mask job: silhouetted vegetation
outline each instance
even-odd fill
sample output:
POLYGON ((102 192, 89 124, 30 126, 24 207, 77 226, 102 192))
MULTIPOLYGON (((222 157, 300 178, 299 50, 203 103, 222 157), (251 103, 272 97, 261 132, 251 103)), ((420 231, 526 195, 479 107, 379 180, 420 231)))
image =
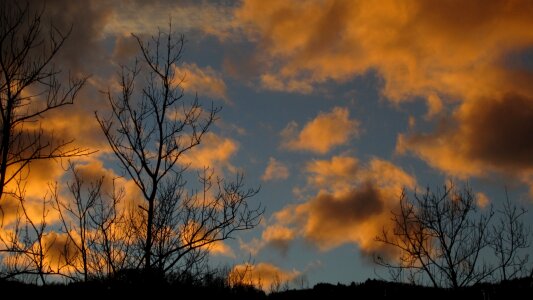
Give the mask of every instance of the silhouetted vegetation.
POLYGON ((13 281, 0 281, 0 289, 6 293, 24 290, 26 296, 57 296, 84 295, 84 297, 133 297, 141 295, 146 295, 173 298, 175 294, 181 297, 189 296, 201 299, 217 298, 228 299, 271 299, 275 300, 294 299, 432 299, 451 299, 455 297, 461 299, 467 298, 471 300, 498 299, 521 299, 533 293, 533 282, 531 278, 519 278, 498 283, 486 283, 458 289, 446 289, 369 279, 362 283, 352 283, 348 285, 320 283, 309 289, 287 290, 267 294, 263 291, 248 285, 229 286, 224 278, 219 277, 212 281, 206 280, 193 284, 186 282, 160 282, 155 285, 140 285, 129 281, 130 275, 126 281, 117 278, 84 282, 75 282, 67 284, 52 284, 44 286, 30 284, 13 281))
POLYGON ((200 170, 191 170, 189 161, 184 161, 185 155, 199 145, 217 118, 220 107, 204 108, 196 98, 189 101, 184 97, 182 85, 184 74, 177 74, 175 69, 181 58, 184 38, 173 33, 171 28, 145 41, 134 35, 138 45, 139 55, 131 67, 121 67, 117 84, 119 92, 108 91, 105 95, 109 103, 109 110, 97 112, 95 116, 125 179, 136 184, 129 192, 141 195, 127 200, 124 188, 115 186, 117 178, 84 178, 75 163, 69 161, 66 175, 72 178, 64 186, 54 182, 45 190, 38 209, 28 209, 25 189, 32 162, 39 160, 62 159, 90 155, 89 150, 73 146, 73 141, 64 141, 41 129, 39 125, 46 112, 72 103, 87 79, 61 78, 51 61, 61 49, 70 33, 61 31, 52 24, 44 27, 43 9, 9 0, 0 3, 0 111, 1 115, 0 174, 0 279, 43 284, 62 282, 93 282, 100 280, 123 282, 127 285, 152 285, 159 282, 193 282, 205 275, 209 250, 239 231, 248 230, 258 225, 263 212, 261 205, 252 205, 248 200, 258 193, 258 189, 245 187, 243 173, 237 173, 232 181, 206 165, 200 170), (103 188, 109 181, 113 187, 103 188), (52 212, 58 216, 51 220, 52 212))
POLYGON ((394 281, 404 281, 415 284, 430 284, 436 287, 450 287, 456 289, 494 280, 499 273, 501 281, 526 275, 529 255, 525 251, 529 246, 529 231, 525 226, 521 217, 525 214, 525 210, 511 203, 508 197, 499 213, 497 222, 492 222, 495 215, 492 205, 482 211, 477 207, 476 196, 469 187, 459 189, 451 184, 442 190, 432 191, 428 188, 423 194, 415 193, 414 199, 409 197, 405 191, 400 195, 398 210, 392 212, 393 228, 384 228, 383 233, 376 239, 391 247, 393 254, 388 256, 376 255, 375 260, 377 264, 387 268, 394 281))

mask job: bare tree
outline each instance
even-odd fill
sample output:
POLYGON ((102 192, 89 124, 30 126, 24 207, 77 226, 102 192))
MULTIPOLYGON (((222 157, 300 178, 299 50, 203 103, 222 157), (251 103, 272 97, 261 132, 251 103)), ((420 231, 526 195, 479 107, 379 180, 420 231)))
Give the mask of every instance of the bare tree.
POLYGON ((73 199, 65 200, 60 197, 57 183, 50 186, 51 195, 55 205, 54 207, 59 214, 59 218, 62 225, 62 232, 68 236, 68 241, 75 250, 73 254, 65 256, 71 258, 69 265, 82 275, 84 281, 87 281, 91 270, 89 264, 90 247, 93 242, 92 239, 96 229, 91 218, 91 214, 101 197, 101 190, 104 178, 100 178, 94 182, 86 184, 73 164, 69 162, 69 168, 70 172, 73 176, 73 180, 67 183, 70 194, 73 199))
MULTIPOLYGON (((131 221, 129 212, 131 208, 125 206, 124 199, 125 193, 124 188, 120 188, 116 186, 116 177, 112 181, 112 189, 110 194, 103 194, 96 198, 97 200, 88 213, 93 231, 90 242, 90 254, 92 265, 91 272, 94 277, 99 278, 114 277, 121 270, 134 268, 135 264, 135 257, 132 250, 135 238, 132 234, 131 221)), ((91 188, 97 187, 94 183, 91 183, 91 188)))
POLYGON ((121 92, 116 96, 108 90, 107 95, 113 114, 108 118, 95 114, 111 147, 127 176, 133 180, 141 192, 144 199, 131 219, 142 250, 139 266, 144 265, 145 270, 159 269, 163 272, 188 267, 187 256, 193 255, 200 259, 196 251, 205 249, 216 242, 230 238, 235 231, 250 229, 257 225, 263 212, 260 207, 251 208, 246 200, 256 194, 257 190, 244 188, 242 175, 238 175, 233 183, 215 177, 208 171, 199 174, 201 188, 196 192, 192 189, 185 191, 187 166, 180 161, 185 153, 197 146, 216 119, 219 108, 204 109, 195 97, 191 104, 184 100, 181 84, 182 80, 175 72, 175 65, 180 61, 184 42, 183 36, 177 38, 169 25, 169 32, 160 32, 146 43, 135 35, 141 54, 141 59, 130 68, 122 67, 120 75, 121 92))
POLYGON ((60 72, 53 64, 53 60, 65 42, 70 32, 63 32, 52 25, 47 32, 43 22, 43 16, 44 8, 35 12, 28 4, 22 5, 17 1, 7 0, 0 3, 0 113, 1 117, 0 130, 0 200, 7 191, 5 186, 16 179, 29 165, 32 161, 46 159, 54 159, 88 154, 87 150, 73 146, 71 141, 56 140, 53 136, 47 136, 40 126, 40 120, 46 112, 68 104, 72 104, 77 94, 85 83, 86 78, 76 79, 70 77, 66 85, 61 83, 59 78, 60 72))
POLYGON ((498 268, 501 280, 509 280, 524 275, 525 270, 529 257, 524 251, 529 248, 529 237, 530 231, 525 225, 522 219, 527 212, 523 207, 519 207, 511 202, 506 191, 506 198, 502 205, 502 209, 497 211, 500 216, 496 223, 492 227, 492 233, 490 243, 498 262, 498 268))
POLYGON ((19 183, 16 185, 19 190, 14 193, 19 197, 20 205, 13 225, 0 236, 0 242, 2 246, 1 252, 5 253, 3 257, 3 266, 4 270, 0 274, 2 278, 15 278, 25 280, 36 283, 47 284, 47 277, 52 276, 70 277, 68 270, 68 256, 71 252, 68 248, 69 244, 57 240, 59 236, 57 233, 49 229, 48 217, 50 210, 50 204, 51 198, 49 194, 45 195, 42 199, 41 209, 39 217, 33 216, 25 203, 25 184, 19 183))
POLYGON ((444 187, 443 191, 432 192, 428 189, 423 195, 415 193, 414 200, 410 199, 404 190, 401 196, 398 211, 393 212, 393 227, 391 231, 384 229, 382 233, 377 240, 389 246, 399 254, 397 258, 387 259, 381 256, 374 258, 377 263, 390 269, 407 272, 408 280, 418 283, 425 278, 435 287, 448 287, 457 288, 467 286, 484 280, 494 272, 494 268, 487 264, 483 258, 483 251, 488 248, 490 231, 489 223, 493 215, 492 208, 486 213, 478 213, 475 204, 475 196, 468 187, 459 190, 451 184, 444 187))
POLYGON ((67 182, 68 194, 62 196, 56 183, 50 186, 51 196, 54 203, 54 209, 58 212, 60 222, 62 226, 61 230, 68 238, 70 253, 65 253, 65 257, 69 259, 67 263, 72 270, 72 278, 87 281, 91 278, 100 278, 113 277, 118 270, 134 267, 130 259, 131 253, 130 249, 133 240, 129 232, 131 231, 129 217, 127 209, 123 207, 124 189, 116 187, 115 178, 111 179, 112 185, 111 191, 103 192, 104 181, 109 180, 103 176, 87 182, 75 164, 69 163, 69 172, 72 176, 71 180, 67 182))

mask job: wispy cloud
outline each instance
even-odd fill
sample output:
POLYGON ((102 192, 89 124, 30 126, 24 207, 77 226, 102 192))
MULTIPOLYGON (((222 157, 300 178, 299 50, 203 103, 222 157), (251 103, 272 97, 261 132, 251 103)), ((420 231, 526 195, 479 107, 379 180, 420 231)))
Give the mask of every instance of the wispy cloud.
POLYGON ((268 164, 261 178, 265 181, 276 180, 280 180, 287 179, 289 176, 289 170, 287 166, 281 162, 270 156, 268 164))

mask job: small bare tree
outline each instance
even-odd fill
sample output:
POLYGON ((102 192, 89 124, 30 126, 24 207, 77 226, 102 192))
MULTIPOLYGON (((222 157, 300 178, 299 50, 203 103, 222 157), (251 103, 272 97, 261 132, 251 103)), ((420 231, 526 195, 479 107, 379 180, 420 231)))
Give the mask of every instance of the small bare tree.
POLYGON ((59 235, 49 228, 49 223, 48 216, 50 212, 50 206, 51 196, 48 194, 43 197, 39 217, 35 216, 35 212, 31 212, 25 203, 25 195, 24 184, 19 183, 16 185, 18 189, 15 194, 19 197, 20 205, 17 210, 15 220, 8 230, 4 231, 3 235, 0 236, 1 252, 5 253, 3 256, 3 269, 0 273, 0 278, 14 278, 41 284, 46 285, 48 276, 58 276, 70 278, 67 261, 69 253, 68 244, 57 240, 59 235))
POLYGON ((195 98, 190 104, 184 99, 181 85, 182 79, 175 72, 175 65, 181 60, 184 38, 173 35, 171 25, 168 33, 160 32, 147 43, 136 36, 142 59, 130 68, 123 67, 120 76, 121 91, 117 97, 108 90, 107 95, 113 114, 108 118, 95 114, 111 147, 127 176, 133 180, 141 192, 144 200, 131 217, 135 235, 139 238, 139 244, 142 248, 139 266, 144 265, 145 270, 157 269, 163 272, 190 267, 187 256, 192 255, 201 259, 197 251, 205 249, 216 242, 230 238, 235 231, 250 229, 257 225, 263 212, 260 207, 250 208, 248 199, 256 194, 257 190, 244 188, 242 175, 238 175, 236 181, 230 182, 215 177, 208 171, 199 174, 202 187, 197 193, 192 189, 185 191, 187 166, 180 161, 185 153, 197 146, 216 119, 219 108, 204 109, 195 98))
POLYGON ((445 186, 443 191, 432 192, 428 189, 423 195, 416 193, 413 200, 408 197, 405 191, 401 195, 398 211, 393 212, 393 226, 391 232, 386 229, 376 239, 391 247, 399 254, 398 258, 387 259, 378 255, 374 260, 379 264, 393 270, 406 271, 409 280, 415 282, 426 279, 435 287, 448 287, 457 288, 467 286, 484 280, 494 272, 494 268, 485 263, 483 256, 483 252, 489 245, 490 228, 489 223, 493 215, 492 208, 486 213, 478 213, 475 204, 475 196, 468 187, 458 190, 453 185, 445 186))
POLYGON ((91 218, 91 214, 101 197, 101 190, 104 178, 100 178, 94 182, 86 184, 73 164, 69 162, 69 168, 70 172, 73 176, 73 180, 67 183, 70 194, 73 198, 68 200, 61 199, 57 183, 50 186, 50 189, 55 208, 59 215, 63 233, 68 236, 68 241, 76 251, 70 255, 67 253, 66 257, 72 258, 68 263, 78 273, 82 275, 84 281, 87 281, 91 271, 90 264, 90 247, 93 242, 92 238, 95 233, 95 227, 91 218))
POLYGON ((71 269, 72 278, 87 281, 91 278, 102 278, 111 277, 119 270, 133 267, 130 250, 133 239, 130 233, 131 229, 127 208, 123 207, 124 189, 116 187, 115 179, 107 179, 103 176, 87 182, 75 164, 69 163, 69 172, 72 176, 71 180, 67 182, 68 193, 62 196, 58 189, 57 183, 50 186, 51 195, 62 226, 61 230, 68 238, 70 252, 64 256, 70 260, 66 261, 71 269), (112 180, 112 190, 103 192, 104 180, 112 180))
POLYGON ((62 141, 46 136, 39 124, 39 120, 46 112, 72 103, 85 82, 86 78, 77 79, 69 78, 68 84, 62 84, 59 79, 60 71, 55 68, 52 61, 63 45, 70 32, 62 32, 52 25, 47 33, 43 24, 43 10, 33 11, 28 4, 22 5, 17 1, 7 0, 0 3, 0 161, 0 205, 4 194, 14 192, 6 190, 6 186, 17 178, 25 170, 32 161, 46 159, 54 159, 88 154, 87 150, 72 146, 72 141, 62 141))
POLYGON ((529 257, 525 252, 529 247, 529 237, 530 231, 525 225, 522 219, 527 212, 523 207, 519 207, 511 202, 506 191, 506 198, 502 205, 502 209, 498 211, 500 217, 492 227, 492 233, 490 243, 498 262, 497 266, 500 273, 500 280, 509 280, 525 274, 529 257))

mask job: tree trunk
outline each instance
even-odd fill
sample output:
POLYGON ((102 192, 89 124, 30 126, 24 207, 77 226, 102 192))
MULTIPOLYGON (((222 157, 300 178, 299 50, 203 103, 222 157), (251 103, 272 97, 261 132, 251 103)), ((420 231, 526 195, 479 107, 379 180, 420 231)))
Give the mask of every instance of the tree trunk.
POLYGON ((153 218, 154 214, 154 199, 150 199, 149 202, 148 200, 149 204, 147 215, 147 231, 145 249, 145 270, 148 271, 151 269, 151 259, 152 237, 153 218))

